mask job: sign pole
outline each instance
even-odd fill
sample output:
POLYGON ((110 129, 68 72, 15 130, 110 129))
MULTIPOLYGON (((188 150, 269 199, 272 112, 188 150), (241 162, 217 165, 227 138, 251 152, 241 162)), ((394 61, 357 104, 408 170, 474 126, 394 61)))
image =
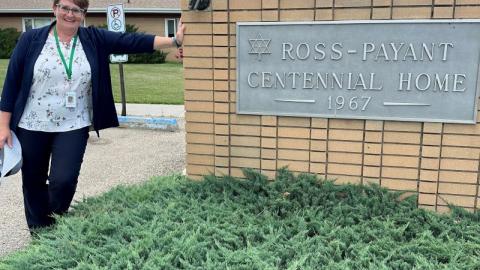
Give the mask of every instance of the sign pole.
POLYGON ((126 96, 125 91, 124 76, 123 63, 119 63, 120 84, 121 93, 121 97, 122 107, 121 116, 126 116, 126 96))

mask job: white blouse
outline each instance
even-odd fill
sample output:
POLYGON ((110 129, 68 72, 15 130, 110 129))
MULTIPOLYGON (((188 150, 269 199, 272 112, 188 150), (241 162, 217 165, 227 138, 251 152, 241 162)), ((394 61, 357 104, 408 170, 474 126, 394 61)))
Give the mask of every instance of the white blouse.
MULTIPOLYGON (((33 78, 29 96, 23 114, 19 123, 19 127, 29 130, 35 131, 54 132, 60 132, 78 129, 91 125, 92 111, 92 100, 91 69, 79 38, 77 41, 72 68, 72 73, 71 80, 68 79, 65 69, 57 49, 54 35, 49 35, 43 48, 35 64, 33 78), (68 102, 66 98, 71 98, 68 102)), ((73 45, 73 38, 69 44, 60 42, 60 47, 64 55, 66 63, 69 63, 70 55, 70 50, 73 45)))

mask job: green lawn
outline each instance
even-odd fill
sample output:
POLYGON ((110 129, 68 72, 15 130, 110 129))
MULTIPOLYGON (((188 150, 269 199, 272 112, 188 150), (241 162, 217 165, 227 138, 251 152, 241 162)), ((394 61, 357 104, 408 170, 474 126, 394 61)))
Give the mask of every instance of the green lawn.
POLYGON ((330 181, 320 181, 313 176, 304 174, 297 176, 283 169, 273 183, 254 171, 246 171, 247 180, 209 177, 203 181, 190 181, 180 176, 157 178, 139 186, 116 188, 100 197, 90 198, 76 205, 74 211, 60 220, 54 228, 44 231, 25 249, 0 259, 0 269, 232 269, 406 269, 480 269, 480 213, 474 214, 454 209, 453 215, 442 215, 416 208, 416 197, 404 199, 400 195, 375 186, 335 185, 330 181))
MULTIPOLYGON (((162 64, 128 64, 124 65, 124 70, 126 94, 127 103, 140 103, 163 104, 183 104, 184 100, 183 69, 182 63, 170 62, 162 64)), ((117 102, 121 101, 120 93, 119 70, 118 65, 111 64, 112 85, 114 90, 114 97, 117 102)))
MULTIPOLYGON (((125 82, 127 103, 173 104, 183 104, 183 98, 184 94, 183 87, 183 68, 181 63, 173 62, 168 62, 163 64, 128 64, 124 65, 125 82)), ((118 65, 112 63, 111 68, 112 83, 115 101, 121 102, 120 93, 119 70, 118 65)), ((3 84, 8 63, 8 60, 0 59, 0 89, 3 89, 3 84)))
POLYGON ((3 88, 6 72, 8 64, 8 60, 6 59, 0 59, 0 93, 3 89, 3 88))

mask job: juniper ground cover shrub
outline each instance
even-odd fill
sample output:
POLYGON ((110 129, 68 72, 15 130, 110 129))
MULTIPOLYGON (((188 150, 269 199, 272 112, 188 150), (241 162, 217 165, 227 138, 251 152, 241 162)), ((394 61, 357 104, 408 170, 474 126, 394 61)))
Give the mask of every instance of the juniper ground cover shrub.
POLYGON ((88 199, 77 205, 72 213, 60 219, 56 227, 40 233, 29 247, 0 260, 0 269, 232 269, 462 269, 480 269, 480 216, 455 209, 451 215, 440 215, 416 208, 415 198, 399 199, 400 193, 392 193, 376 186, 336 185, 331 181, 320 181, 313 176, 304 174, 296 177, 286 170, 281 170, 276 180, 271 182, 259 174, 247 169, 246 180, 208 176, 201 182, 189 181, 179 176, 154 179, 141 186, 116 188, 100 197, 88 199))

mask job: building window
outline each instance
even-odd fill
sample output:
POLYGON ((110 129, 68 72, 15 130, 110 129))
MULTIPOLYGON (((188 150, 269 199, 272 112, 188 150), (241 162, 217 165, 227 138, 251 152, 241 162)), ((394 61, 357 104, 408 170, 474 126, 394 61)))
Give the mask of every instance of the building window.
POLYGON ((38 17, 40 18, 23 18, 23 30, 24 32, 29 30, 39 28, 48 25, 52 22, 52 18, 44 18, 38 17))
POLYGON ((172 37, 176 36, 177 27, 178 23, 178 19, 175 19, 171 18, 169 19, 165 19, 165 36, 168 37, 172 37))

